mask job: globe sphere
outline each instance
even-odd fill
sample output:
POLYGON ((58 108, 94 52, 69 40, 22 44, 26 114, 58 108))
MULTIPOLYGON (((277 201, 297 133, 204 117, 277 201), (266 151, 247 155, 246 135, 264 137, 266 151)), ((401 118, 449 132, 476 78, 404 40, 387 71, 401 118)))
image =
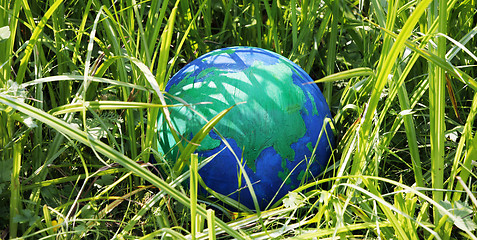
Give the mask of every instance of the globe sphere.
MULTIPOLYGON (((253 198, 245 177, 249 179, 260 209, 264 209, 301 185, 317 177, 327 165, 334 139, 330 126, 331 113, 325 99, 316 84, 308 84, 313 81, 307 73, 297 65, 279 54, 263 49, 251 47, 231 47, 212 51, 187 64, 170 79, 165 89, 172 97, 167 100, 169 104, 181 104, 185 102, 191 105, 169 108, 171 122, 185 144, 212 118, 224 110, 238 103, 242 103, 231 109, 200 144, 196 151, 201 159, 217 155, 199 170, 199 174, 207 186, 214 191, 231 198, 251 209, 255 209, 253 198)), ((159 151, 177 157, 178 147, 162 114, 158 121, 159 135, 158 139, 159 151)), ((199 193, 207 196, 207 191, 200 187, 199 193)))

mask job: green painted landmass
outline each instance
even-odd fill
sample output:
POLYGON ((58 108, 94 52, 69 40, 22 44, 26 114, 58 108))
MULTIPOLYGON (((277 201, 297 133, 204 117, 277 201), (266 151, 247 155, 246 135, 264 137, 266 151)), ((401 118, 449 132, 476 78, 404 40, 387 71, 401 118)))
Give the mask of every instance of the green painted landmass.
POLYGON ((307 146, 308 150, 311 152, 313 152, 314 148, 313 149, 313 144, 310 142, 308 142, 306 146, 307 146))
MULTIPOLYGON (((255 62, 250 68, 239 71, 226 71, 218 69, 212 69, 201 73, 197 76, 188 76, 176 85, 171 87, 170 93, 190 103, 205 102, 212 102, 212 104, 194 106, 195 109, 208 119, 236 103, 243 102, 247 103, 236 106, 215 126, 224 137, 235 139, 239 147, 246 150, 243 156, 250 168, 254 171, 256 170, 255 161, 263 150, 269 147, 273 147, 283 160, 293 161, 295 153, 291 145, 305 135, 306 127, 299 111, 303 108, 305 99, 302 89, 293 83, 292 71, 286 63, 279 63, 272 65, 265 65, 260 62, 255 62), (205 78, 194 83, 194 81, 205 76, 205 78)), ((171 109, 174 117, 176 128, 187 137, 195 133, 205 124, 204 120, 185 107, 171 109)), ((207 136, 202 142, 198 150, 203 151, 213 149, 220 145, 220 141, 207 136)))
POLYGON ((318 112, 315 100, 313 96, 310 92, 307 92, 309 98, 312 104, 312 114, 318 116, 319 114, 319 112, 318 112))
MULTIPOLYGON (((278 173, 278 177, 283 181, 281 182, 285 182, 285 184, 289 184, 291 183, 291 179, 289 177, 287 180, 287 176, 290 174, 290 170, 287 167, 287 161, 284 159, 282 159, 281 164, 281 166, 283 170, 278 173), (285 180, 286 178, 286 182, 285 180)), ((292 188, 294 188, 293 186, 292 188)))

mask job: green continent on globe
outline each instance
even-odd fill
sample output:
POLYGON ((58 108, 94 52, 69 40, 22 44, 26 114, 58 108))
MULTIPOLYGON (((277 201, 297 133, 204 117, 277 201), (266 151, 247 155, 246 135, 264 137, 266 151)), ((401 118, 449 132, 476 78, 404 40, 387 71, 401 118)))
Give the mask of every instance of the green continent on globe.
MULTIPOLYGON (((300 113, 304 105, 305 97, 302 89, 293 83, 293 73, 289 65, 280 61, 272 65, 266 65, 256 60, 249 68, 238 71, 226 71, 218 69, 210 68, 194 76, 189 74, 176 85, 172 86, 170 90, 174 95, 192 104, 196 103, 196 99, 200 99, 211 104, 194 105, 193 108, 209 120, 225 109, 237 103, 247 102, 234 107, 215 127, 223 137, 234 139, 239 147, 243 150, 243 157, 249 167, 255 172, 256 168, 255 161, 264 149, 271 147, 285 160, 293 161, 295 153, 291 146, 305 135, 306 129, 305 123, 300 113)), ((203 118, 186 107, 170 109, 175 113, 175 128, 186 137, 196 134, 206 122, 203 118)), ((198 150, 203 151, 214 149, 220 145, 221 139, 214 139, 209 135, 201 143, 198 150)))

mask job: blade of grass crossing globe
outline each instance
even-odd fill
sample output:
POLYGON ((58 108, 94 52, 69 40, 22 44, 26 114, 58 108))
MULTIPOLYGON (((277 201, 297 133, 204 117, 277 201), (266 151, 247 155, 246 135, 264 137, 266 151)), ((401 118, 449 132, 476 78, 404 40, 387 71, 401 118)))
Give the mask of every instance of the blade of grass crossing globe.
MULTIPOLYGON (((55 129, 59 132, 94 149, 98 152, 111 159, 128 169, 165 192, 185 206, 190 207, 190 199, 148 170, 144 168, 128 157, 113 149, 113 148, 99 140, 92 138, 86 133, 57 118, 52 116, 45 112, 6 96, 0 94, 0 103, 7 105, 21 112, 30 116, 55 129)), ((240 233, 232 229, 225 223, 219 219, 216 220, 217 225, 233 237, 240 239, 245 239, 240 233)), ((218 114, 208 123, 203 127, 201 136, 203 135, 205 130, 210 130, 232 107, 218 114)), ((202 206, 198 205, 197 208, 197 213, 204 217, 207 217, 207 212, 202 206)))
MULTIPOLYGON (((162 104, 166 104, 165 99, 161 91, 165 88, 165 84, 168 80, 176 61, 180 54, 183 45, 188 36, 190 31, 194 25, 195 21, 205 5, 206 1, 204 1, 199 8, 199 9, 190 23, 182 38, 180 43, 176 49, 176 53, 172 60, 169 68, 166 73, 168 63, 167 60, 169 57, 169 49, 167 47, 172 39, 172 35, 173 31, 167 30, 173 28, 177 10, 178 10, 176 1, 176 7, 172 11, 172 16, 168 19, 167 27, 160 38, 166 41, 161 41, 161 48, 159 58, 158 68, 162 71, 156 75, 156 79, 152 78, 147 78, 150 84, 156 89, 156 84, 159 99, 162 104)), ((148 114, 148 121, 146 139, 146 144, 152 146, 152 142, 155 132, 153 126, 157 125, 156 119, 158 115, 158 110, 151 110, 148 114)), ((179 143, 177 146, 182 153, 183 147, 179 140, 180 139, 176 132, 173 128, 171 123, 170 114, 167 108, 168 107, 160 109, 164 115, 175 141, 179 143)))
MULTIPOLYGON (((165 99, 161 91, 165 88, 165 84, 168 80, 171 74, 176 61, 180 54, 182 47, 197 19, 199 14, 207 1, 204 1, 199 8, 199 9, 192 20, 189 24, 187 30, 185 31, 180 43, 176 49, 176 53, 171 62, 169 69, 166 71, 168 65, 169 51, 170 42, 172 41, 172 35, 173 31, 167 30, 173 28, 176 14, 178 9, 176 1, 176 6, 172 11, 171 17, 168 20, 167 27, 163 32, 161 44, 160 48, 158 68, 160 70, 156 76, 156 78, 152 77, 145 77, 153 88, 154 88, 158 95, 159 99, 162 104, 166 104, 165 99)), ((170 118, 170 114, 167 108, 155 109, 148 110, 147 130, 146 131, 145 148, 154 146, 152 141, 156 132, 154 131, 157 124, 157 118, 160 109, 163 115, 164 114, 168 125, 171 129, 171 132, 175 140, 180 151, 182 152, 183 146, 178 139, 180 139, 176 132, 172 127, 170 118)), ((145 72, 151 72, 144 69, 142 70, 145 72)), ((162 6, 166 9, 167 4, 162 6)), ((147 76, 151 76, 153 74, 147 74, 147 76)))
POLYGON ((173 168, 173 173, 177 176, 180 174, 185 166, 187 161, 192 153, 197 149, 201 142, 209 133, 212 129, 231 109, 237 105, 236 104, 229 108, 228 108, 220 113, 205 124, 194 136, 190 142, 189 142, 181 153, 173 168))

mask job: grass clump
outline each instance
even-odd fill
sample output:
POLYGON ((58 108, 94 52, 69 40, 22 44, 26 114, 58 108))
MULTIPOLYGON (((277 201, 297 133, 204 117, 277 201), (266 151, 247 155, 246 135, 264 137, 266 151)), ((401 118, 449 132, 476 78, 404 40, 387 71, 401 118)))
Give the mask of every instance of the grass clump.
MULTIPOLYGON (((136 238, 232 238, 245 239, 294 238, 298 239, 325 238, 438 239, 476 239, 476 162, 477 156, 474 121, 477 110, 476 55, 477 11, 475 1, 356 1, 221 1, 201 0, 197 2, 185 0, 142 1, 130 0, 115 2, 98 0, 80 1, 4 1, 0 2, 0 191, 0 238, 56 239, 103 238, 131 239, 136 238), (197 183, 197 166, 172 174, 175 167, 155 149, 156 115, 165 108, 163 88, 170 76, 191 60, 214 49, 235 45, 254 46, 272 50, 289 58, 307 71, 321 87, 333 113, 339 142, 327 169, 321 178, 302 186, 273 208, 259 213, 242 211, 232 212, 220 206, 213 211, 190 189, 181 183, 191 176, 192 185, 197 183), (159 163, 155 167, 148 163, 151 153, 159 163), (146 169, 154 167, 161 173, 157 175, 146 169)), ((189 159, 195 145, 191 143, 182 150, 182 158, 189 159)), ((206 133, 225 114, 226 110, 202 128, 206 133)))

